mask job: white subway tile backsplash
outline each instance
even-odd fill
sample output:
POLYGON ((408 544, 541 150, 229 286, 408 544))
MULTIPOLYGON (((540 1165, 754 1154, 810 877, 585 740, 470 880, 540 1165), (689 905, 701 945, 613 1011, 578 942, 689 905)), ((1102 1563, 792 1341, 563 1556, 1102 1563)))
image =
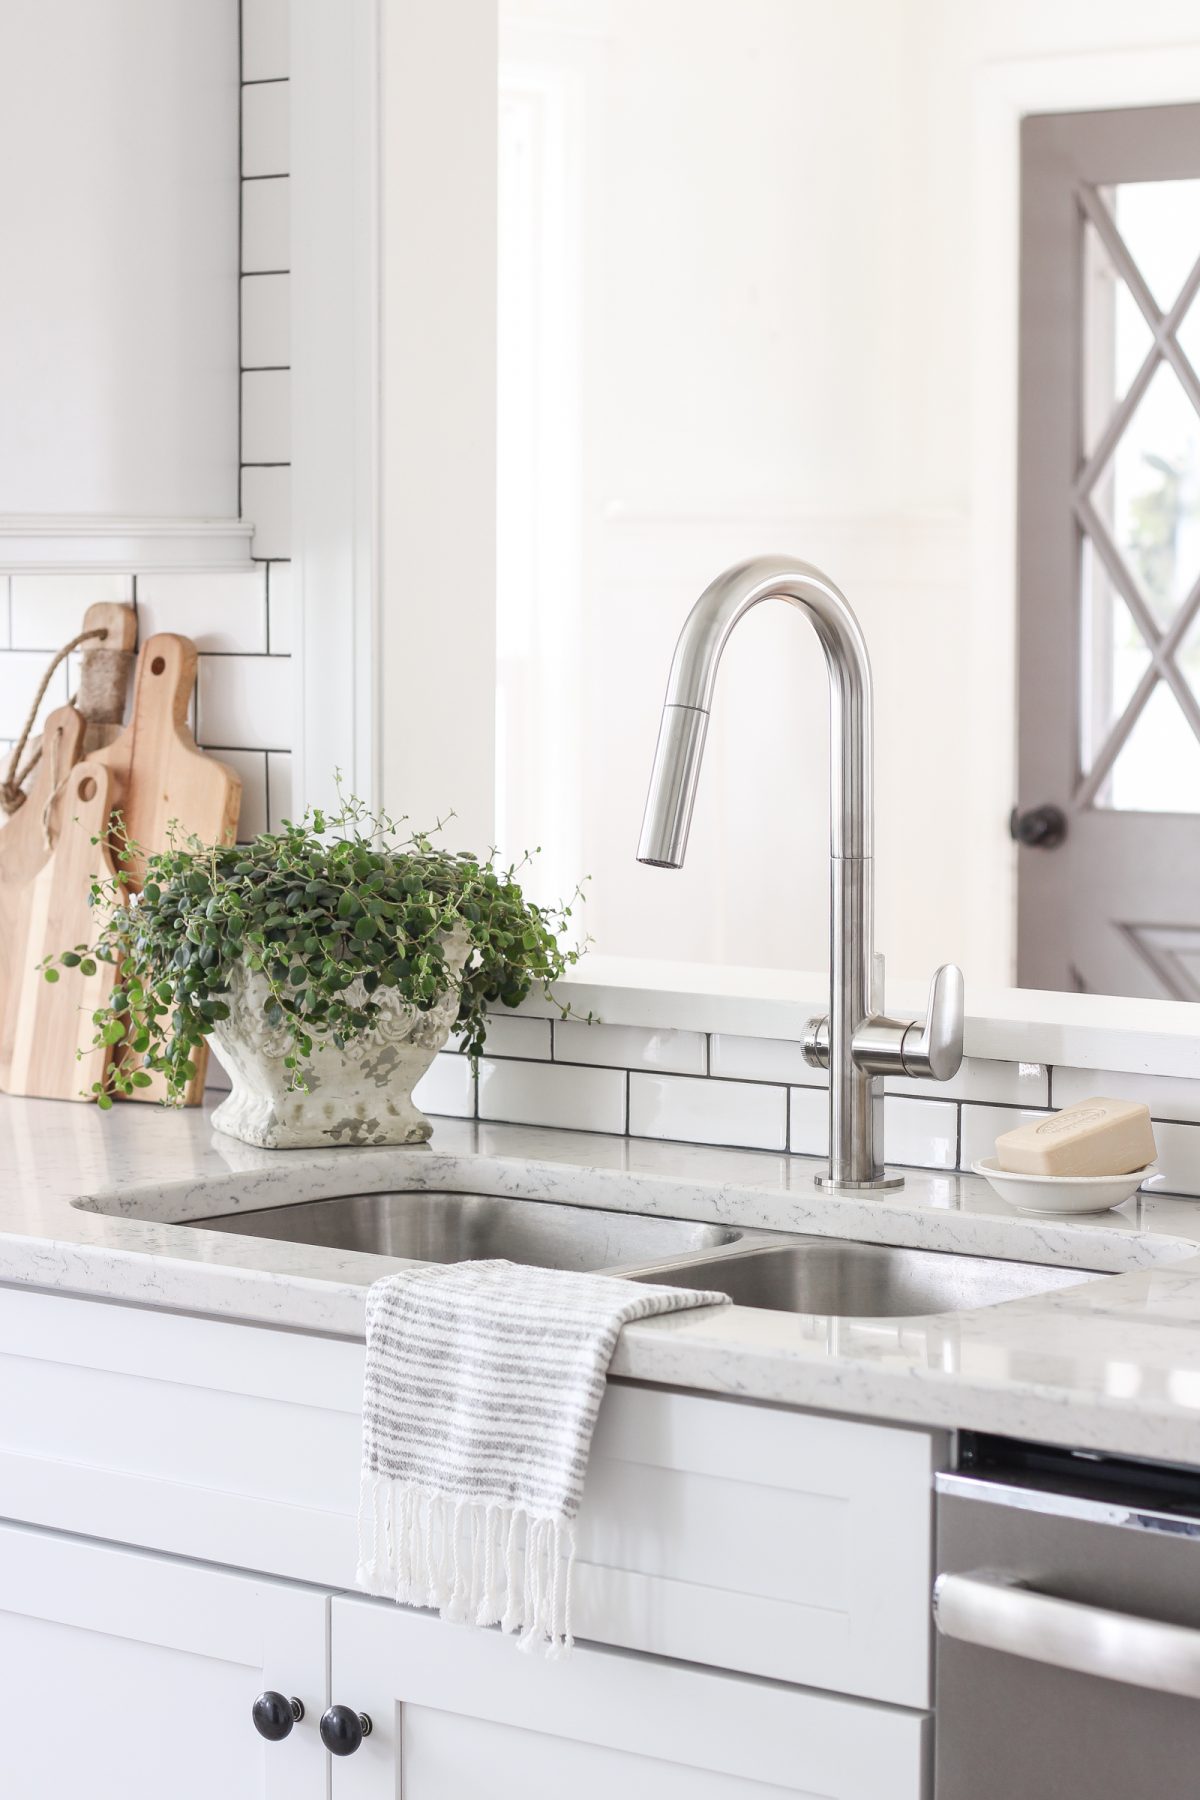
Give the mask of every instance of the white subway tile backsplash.
POLYGON ((541 1019, 529 1018, 506 1013, 497 1012, 489 1014, 485 1046, 489 1055, 522 1058, 530 1060, 549 1060, 551 1055, 550 1021, 541 1019))
POLYGON ((957 1163, 958 1145, 958 1108, 953 1101, 932 1100, 918 1097, 886 1096, 884 1104, 884 1148, 887 1163, 938 1169, 954 1169, 957 1163))
POLYGON ((267 565, 268 575, 268 646, 272 654, 291 654, 294 648, 292 595, 293 591, 292 566, 287 563, 276 562, 267 565))
POLYGON ((621 1134, 626 1124, 626 1075, 620 1071, 532 1062, 483 1059, 479 1067, 479 1118, 621 1134))
POLYGON ((630 1075, 630 1132, 637 1136, 782 1151, 787 1145, 787 1093, 783 1087, 636 1072, 630 1075))
POLYGON ((242 38, 242 80, 246 82, 274 80, 289 75, 289 0, 241 0, 242 38))
POLYGON ((241 472, 242 517, 254 524, 253 555, 259 559, 288 559, 290 555, 291 473, 289 467, 246 467, 241 472))
POLYGON ((804 1061, 800 1042, 756 1038, 717 1033, 711 1037, 711 1073, 715 1076, 812 1086, 827 1084, 827 1074, 823 1070, 809 1067, 804 1061))
MULTIPOLYGON (((23 651, 13 650, 0 656, 0 737, 16 740, 23 727, 32 701, 46 670, 47 657, 39 651, 23 651)), ((38 712, 36 723, 38 728, 48 712, 66 703, 69 698, 68 673, 65 663, 60 665, 55 671, 38 712)))
POLYGON ((789 1149, 794 1154, 809 1156, 828 1156, 828 1095, 826 1091, 807 1088, 793 1088, 789 1096, 789 1149))
POLYGON ((242 425, 241 454, 243 464, 265 463, 270 464, 287 463, 290 458, 290 370, 249 370, 242 375, 242 425))
MULTIPOLYGON (((947 1169, 955 1168, 958 1144, 958 1108, 954 1102, 888 1095, 884 1102, 884 1148, 887 1164, 947 1169)), ((790 1092, 790 1150, 796 1154, 824 1157, 828 1155, 828 1095, 826 1091, 798 1088, 790 1092)))
POLYGON ((241 362, 244 369, 282 367, 290 363, 290 276, 286 274, 244 275, 241 282, 241 362))
POLYGON ((443 1053, 437 1056, 426 1073, 413 1089, 413 1099, 418 1107, 431 1113, 460 1117, 473 1117, 475 1109, 475 1081, 469 1058, 443 1053))
POLYGON ((1200 1196, 1200 1125, 1168 1122, 1155 1124, 1154 1133, 1157 1149, 1156 1164, 1162 1180, 1154 1185, 1156 1190, 1191 1196, 1200 1196))
POLYGON ((1149 1106, 1152 1118, 1193 1123, 1200 1122, 1200 1081, 1179 1077, 1154 1076, 1114 1071, 1055 1066, 1053 1074, 1053 1101, 1056 1109, 1098 1096, 1140 1101, 1149 1106))
POLYGON ((268 828, 273 832, 281 830, 284 819, 293 819, 292 758, 290 753, 272 751, 267 754, 268 786, 268 828))
POLYGON ((219 751, 218 760, 235 770, 242 780, 241 801, 237 829, 237 840, 245 843, 266 829, 267 819, 266 788, 266 756, 264 752, 224 747, 219 751))
POLYGON ((289 168, 289 84, 286 80, 242 87, 242 174, 244 178, 285 175, 289 168))
POLYGON ((965 1058, 958 1073, 946 1083, 900 1077, 888 1079, 885 1084, 887 1092, 909 1097, 913 1096, 991 1104, 1007 1104, 1039 1107, 1049 1105, 1049 1069, 1042 1063, 1014 1063, 982 1058, 965 1058))
POLYGON ((276 272, 289 270, 290 259, 289 179, 285 176, 242 183, 242 275, 264 271, 276 272))
POLYGON ((139 641, 159 631, 178 632, 190 637, 200 652, 266 653, 267 647, 266 567, 257 567, 251 570, 197 574, 169 572, 143 575, 138 582, 139 641))
POLYGON ((702 1033, 683 1030, 662 1030, 617 1026, 569 1019, 554 1022, 554 1058, 560 1062, 666 1070, 687 1074, 703 1075, 706 1070, 705 1038, 702 1033))
POLYGON ((1000 1135, 1019 1126, 1048 1116, 1048 1109, 1012 1108, 967 1104, 962 1107, 960 1152, 959 1163, 962 1168, 969 1169, 974 1162, 993 1156, 995 1152, 995 1140, 1000 1135))
POLYGON ((130 602, 133 598, 133 577, 128 574, 97 573, 93 575, 14 574, 11 579, 12 648, 53 652, 81 631, 86 610, 93 602, 130 602))
POLYGON ((293 680, 291 659, 284 657, 231 655, 215 656, 202 655, 199 660, 197 716, 197 737, 201 743, 215 747, 237 746, 264 749, 287 747, 292 741, 293 713, 293 680))

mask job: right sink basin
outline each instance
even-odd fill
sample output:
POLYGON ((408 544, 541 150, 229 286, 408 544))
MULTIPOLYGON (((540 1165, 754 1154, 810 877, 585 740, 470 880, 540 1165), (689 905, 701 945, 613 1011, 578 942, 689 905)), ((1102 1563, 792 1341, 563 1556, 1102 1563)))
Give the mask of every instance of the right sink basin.
POLYGON ((982 1307, 1096 1280, 1094 1271, 839 1239, 799 1238, 795 1243, 734 1251, 719 1259, 698 1259, 676 1268, 636 1278, 691 1288, 713 1288, 729 1295, 737 1305, 794 1313, 857 1318, 919 1317, 982 1307))

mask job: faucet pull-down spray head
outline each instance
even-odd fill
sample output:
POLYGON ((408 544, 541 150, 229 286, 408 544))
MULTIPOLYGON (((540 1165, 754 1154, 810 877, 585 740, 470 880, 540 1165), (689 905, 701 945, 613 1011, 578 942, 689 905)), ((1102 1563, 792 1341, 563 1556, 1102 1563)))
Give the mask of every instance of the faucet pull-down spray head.
POLYGON ((664 705, 637 853, 639 862, 659 867, 678 869, 685 857, 709 716, 705 709, 669 703, 664 705))

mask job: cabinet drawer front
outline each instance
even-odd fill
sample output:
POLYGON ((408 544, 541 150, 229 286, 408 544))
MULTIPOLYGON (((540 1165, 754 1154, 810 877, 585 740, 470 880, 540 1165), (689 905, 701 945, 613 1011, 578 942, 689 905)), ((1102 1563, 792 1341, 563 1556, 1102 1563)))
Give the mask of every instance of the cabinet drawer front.
POLYGON ((361 1800, 395 1791, 396 1771, 402 1771, 405 1800, 446 1800, 449 1795, 486 1794, 496 1800, 524 1800, 531 1795, 569 1794, 573 1800, 611 1800, 615 1794, 666 1800, 923 1800, 929 1791, 930 1716, 619 1652, 580 1648, 565 1662, 522 1656, 509 1641, 361 1599, 334 1598, 331 1625, 331 1682, 336 1698, 370 1715, 374 1730, 354 1757, 333 1768, 333 1800, 361 1800))
MULTIPOLYGON (((581 1638, 919 1708, 929 1705, 932 1473, 938 1441, 928 1434, 689 1394, 612 1384, 599 1416, 580 1523, 573 1627, 581 1638)), ((0 1289, 0 1491, 7 1516, 341 1588, 354 1588, 363 1346, 268 1329, 0 1289)))

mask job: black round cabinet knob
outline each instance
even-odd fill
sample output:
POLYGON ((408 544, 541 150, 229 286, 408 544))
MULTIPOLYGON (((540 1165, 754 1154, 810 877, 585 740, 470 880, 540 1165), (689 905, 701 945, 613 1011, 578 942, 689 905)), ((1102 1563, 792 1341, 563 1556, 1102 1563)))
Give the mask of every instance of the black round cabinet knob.
POLYGON ((300 1700, 294 1697, 289 1698, 274 1690, 267 1690, 259 1695, 253 1703, 252 1718, 255 1728, 264 1739, 274 1742, 286 1738, 295 1724, 304 1717, 304 1708, 300 1700))
POLYGON ((334 1704, 325 1711, 320 1720, 319 1729, 322 1741, 331 1754, 341 1756, 353 1754, 372 1730, 371 1719, 365 1714, 361 1714, 344 1705, 334 1704))
POLYGON ((1024 846, 1051 849, 1062 843, 1067 834, 1067 819, 1061 808, 1047 803, 1021 812, 1014 808, 1010 821, 1010 832, 1013 839, 1024 846))

